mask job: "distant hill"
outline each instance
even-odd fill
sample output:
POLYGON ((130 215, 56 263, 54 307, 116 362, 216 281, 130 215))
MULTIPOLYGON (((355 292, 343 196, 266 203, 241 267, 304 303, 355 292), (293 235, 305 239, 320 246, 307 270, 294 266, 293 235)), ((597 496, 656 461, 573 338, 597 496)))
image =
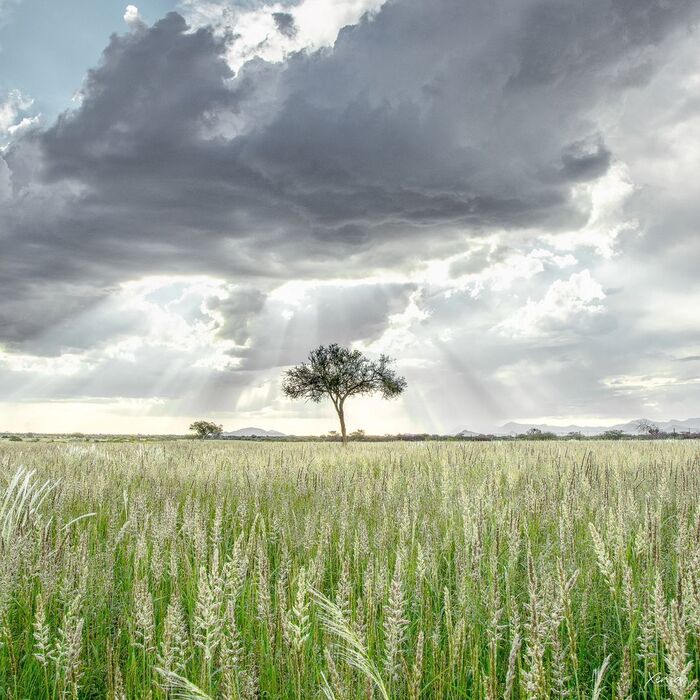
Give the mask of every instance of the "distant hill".
POLYGON ((464 430, 458 431, 456 434, 457 437, 476 437, 482 434, 480 433, 465 429, 464 430))
POLYGON ((695 432, 700 431, 700 418, 690 418, 685 420, 651 421, 644 419, 638 419, 610 426, 581 426, 574 424, 563 426, 557 426, 545 424, 535 424, 512 422, 507 423, 496 430, 496 434, 521 434, 532 428, 536 428, 544 432, 551 432, 561 436, 576 431, 588 436, 598 435, 608 430, 619 430, 630 435, 638 433, 637 425, 642 420, 657 426, 662 432, 695 432))
POLYGON ((690 418, 685 420, 672 420, 662 423, 657 423, 661 429, 668 432, 672 432, 674 429, 679 432, 691 431, 692 432, 700 432, 700 418, 690 418))
POLYGON ((632 434, 636 433, 636 423, 625 424, 625 427, 621 426, 581 426, 574 424, 563 426, 558 426, 545 424, 509 422, 496 429, 495 434, 500 435, 522 434, 533 428, 541 430, 543 432, 549 432, 559 435, 565 435, 574 432, 579 432, 583 435, 590 436, 600 434, 610 429, 620 429, 627 433, 632 434))
MULTIPOLYGON (((609 430, 619 430, 630 435, 638 434, 637 425, 642 420, 656 426, 663 432, 700 432, 700 418, 690 418, 683 420, 674 419, 665 421, 652 421, 645 419, 638 419, 623 423, 607 426, 582 426, 574 424, 559 426, 546 424, 515 422, 509 422, 491 431, 495 435, 507 435, 522 434, 533 428, 539 429, 543 432, 550 432, 560 436, 566 435, 573 432, 580 433, 585 436, 592 436, 599 435, 609 430)), ((465 429, 454 432, 455 436, 468 437, 474 437, 481 434, 465 429)))
POLYGON ((255 427, 247 427, 232 431, 223 432, 222 437, 285 437, 285 434, 274 430, 267 430, 255 427))

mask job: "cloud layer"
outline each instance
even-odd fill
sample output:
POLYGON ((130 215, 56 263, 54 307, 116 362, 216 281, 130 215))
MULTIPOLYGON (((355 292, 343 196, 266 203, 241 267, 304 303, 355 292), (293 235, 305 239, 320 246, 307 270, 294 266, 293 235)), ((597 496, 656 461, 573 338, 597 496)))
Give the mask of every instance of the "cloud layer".
POLYGON ((15 93, 0 108, 0 127, 13 137, 0 154, 0 345, 6 348, 0 382, 17 399, 157 397, 205 408, 219 386, 230 387, 230 410, 250 386, 262 383, 270 421, 290 415, 270 379, 315 343, 337 341, 399 355, 417 391, 402 407, 405 426, 449 430, 454 419, 490 421, 561 414, 634 415, 646 407, 663 412, 700 413, 687 382, 698 367, 674 359, 697 355, 700 339, 686 305, 697 302, 698 210, 694 172, 699 106, 691 94, 700 77, 692 33, 700 7, 690 0, 515 1, 392 0, 340 32, 333 46, 288 53, 307 33, 305 4, 269 6, 230 20, 215 2, 186 18, 173 12, 148 28, 133 5, 124 13, 130 32, 112 37, 98 65, 87 74, 78 105, 44 128, 32 122, 12 133, 25 98, 15 93), (174 285, 190 304, 185 311, 170 300, 135 309, 123 300, 139 298, 138 280, 151 280, 166 298, 174 285), (281 46, 281 60, 239 59, 250 50, 244 27, 267 27, 259 55, 281 46), (167 327, 154 335, 148 316, 163 311, 183 334, 170 348, 167 327), (182 390, 166 389, 158 347, 168 348, 169 372, 179 371, 182 390), (609 377, 669 375, 674 382, 618 383, 609 377), (74 356, 80 369, 64 375, 47 368, 74 356), (141 378, 129 389, 128 372, 141 378))

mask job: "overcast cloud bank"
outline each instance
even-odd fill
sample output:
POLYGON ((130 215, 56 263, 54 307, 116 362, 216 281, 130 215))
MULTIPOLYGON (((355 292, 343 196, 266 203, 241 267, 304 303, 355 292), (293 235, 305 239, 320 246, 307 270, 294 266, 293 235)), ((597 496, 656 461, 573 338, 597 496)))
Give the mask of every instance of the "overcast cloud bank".
POLYGON ((341 31, 333 45, 315 49, 303 12, 307 2, 285 8, 262 5, 228 16, 223 3, 187 4, 148 27, 135 7, 127 8, 125 33, 114 36, 82 86, 79 104, 43 126, 21 93, 11 93, 0 107, 0 271, 0 416, 12 427, 27 418, 20 404, 34 404, 36 420, 49 419, 55 401, 96 405, 99 422, 114 414, 160 430, 194 414, 214 412, 290 432, 314 432, 327 424, 325 408, 299 409, 278 395, 281 368, 302 359, 313 344, 336 341, 398 356, 410 390, 399 405, 369 407, 386 430, 448 430, 458 418, 469 427, 561 415, 613 417, 699 415, 700 335, 697 322, 700 194, 695 170, 700 150, 700 71, 695 30, 700 4, 689 0, 516 1, 402 0, 362 5, 371 12, 341 31), (265 27, 265 41, 250 48, 256 27, 265 27))

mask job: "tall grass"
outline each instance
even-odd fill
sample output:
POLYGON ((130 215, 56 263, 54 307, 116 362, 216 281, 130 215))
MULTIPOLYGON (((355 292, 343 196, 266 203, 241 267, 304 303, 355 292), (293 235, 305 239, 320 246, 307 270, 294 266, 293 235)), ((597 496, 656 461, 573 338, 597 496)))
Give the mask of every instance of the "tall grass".
POLYGON ((615 698, 692 699, 700 671, 700 444, 685 442, 627 443, 353 444, 345 451, 332 444, 193 443, 133 444, 2 444, 0 448, 0 698, 223 698, 446 699, 615 698))

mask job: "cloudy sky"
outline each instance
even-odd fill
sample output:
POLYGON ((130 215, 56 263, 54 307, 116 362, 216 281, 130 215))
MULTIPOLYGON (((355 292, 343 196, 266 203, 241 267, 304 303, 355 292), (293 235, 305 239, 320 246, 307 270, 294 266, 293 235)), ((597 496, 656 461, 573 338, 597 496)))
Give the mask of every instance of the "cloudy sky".
POLYGON ((143 0, 137 7, 119 2, 0 0, 0 430, 184 432, 192 418, 212 417, 229 429, 251 425, 308 435, 336 428, 332 407, 289 402, 280 395, 280 374, 319 343, 336 342, 395 357, 410 386, 398 401, 360 400, 349 406, 348 426, 374 432, 487 429, 513 419, 606 424, 632 418, 682 418, 700 415, 700 40, 700 0, 296 0, 143 0))

